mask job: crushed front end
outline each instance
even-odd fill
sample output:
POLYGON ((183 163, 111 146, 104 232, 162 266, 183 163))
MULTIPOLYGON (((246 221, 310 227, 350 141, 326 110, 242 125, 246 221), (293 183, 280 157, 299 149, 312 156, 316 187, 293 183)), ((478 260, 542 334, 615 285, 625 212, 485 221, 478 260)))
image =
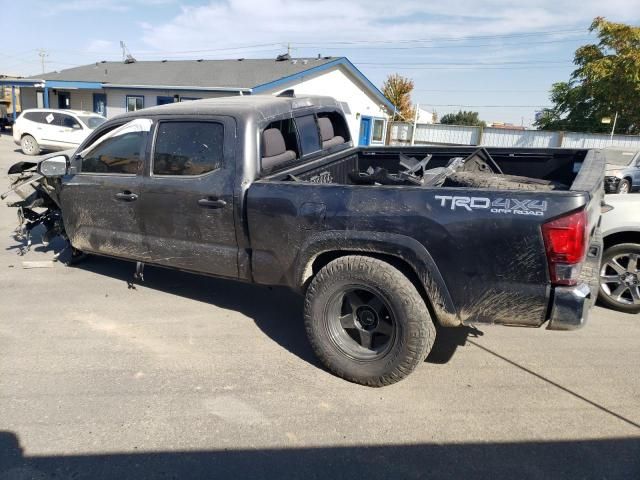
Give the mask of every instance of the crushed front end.
POLYGON ((11 166, 8 171, 10 182, 10 189, 0 196, 3 200, 14 192, 20 199, 16 201, 8 202, 8 206, 17 208, 18 220, 18 225, 15 231, 16 239, 23 241, 24 244, 20 251, 24 255, 30 248, 32 244, 32 233, 35 228, 41 225, 45 228, 42 237, 42 243, 46 246, 56 235, 66 239, 59 201, 56 189, 58 180, 45 178, 37 172, 38 163, 21 161, 11 166))

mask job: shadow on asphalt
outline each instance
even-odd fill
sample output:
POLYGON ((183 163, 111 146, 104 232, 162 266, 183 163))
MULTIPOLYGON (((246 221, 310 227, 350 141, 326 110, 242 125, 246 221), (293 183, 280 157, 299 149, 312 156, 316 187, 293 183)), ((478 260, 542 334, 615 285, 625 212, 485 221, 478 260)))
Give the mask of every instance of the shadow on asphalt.
MULTIPOLYGON (((306 338, 302 317, 303 313, 303 298, 285 287, 268 287, 228 280, 218 279, 210 277, 151 266, 146 266, 144 287, 154 289, 239 312, 253 319, 260 330, 281 346, 312 365, 322 368, 315 356, 306 338)), ((426 361, 432 363, 447 363, 452 357, 458 346, 465 345, 467 337, 483 335, 477 329, 466 327, 459 328, 439 328, 435 344, 426 361)), ((84 270, 122 280, 124 289, 127 282, 132 281, 135 263, 127 261, 95 256, 91 256, 74 267, 84 270)))
MULTIPOLYGON (((315 366, 320 365, 306 339, 302 318, 303 298, 286 288, 261 286, 230 280, 220 279, 152 266, 145 266, 143 287, 180 296, 226 309, 236 311, 253 319, 260 330, 277 343, 302 359, 315 366)), ((123 289, 127 290, 127 283, 132 280, 135 267, 134 262, 95 256, 89 256, 81 263, 73 267, 94 273, 123 280, 123 289)))
POLYGON ((467 478, 482 479, 511 478, 536 479, 561 478, 601 479, 627 479, 638 478, 640 471, 640 438, 504 443, 425 444, 273 449, 144 452, 142 445, 140 453, 29 456, 24 454, 15 433, 0 431, 0 480, 54 479, 136 479, 219 478, 223 479, 270 478, 338 479, 345 478, 387 479, 418 478, 467 478))
MULTIPOLYGON (((239 312, 253 319, 258 327, 274 341, 300 358, 315 366, 322 368, 307 341, 302 318, 303 298, 285 287, 269 287, 229 280, 210 277, 151 266, 146 266, 144 287, 154 289, 239 312)), ((459 346, 465 346, 469 337, 474 338, 484 335, 481 331, 474 327, 445 328, 437 325, 437 334, 435 344, 425 361, 429 363, 444 364, 449 362, 459 346)), ((119 279, 123 281, 123 288, 132 280, 135 267, 135 262, 97 256, 89 256, 74 267, 97 274, 119 279)), ((47 246, 40 243, 44 229, 39 225, 32 231, 33 241, 32 251, 41 252, 62 253, 59 261, 66 263, 71 250, 65 250, 66 242, 58 236, 47 246)), ((24 241, 14 235, 16 243, 5 250, 18 250, 24 247, 24 241)))

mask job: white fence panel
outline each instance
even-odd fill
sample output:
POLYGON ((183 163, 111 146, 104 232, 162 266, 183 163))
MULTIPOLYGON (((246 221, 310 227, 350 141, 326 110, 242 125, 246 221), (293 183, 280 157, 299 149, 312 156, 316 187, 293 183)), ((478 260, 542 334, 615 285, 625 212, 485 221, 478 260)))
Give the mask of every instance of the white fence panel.
POLYGON ((434 124, 418 124, 416 130, 415 139, 415 143, 429 143, 446 144, 469 145, 475 145, 479 140, 480 129, 478 127, 434 124))
MULTIPOLYGON (((527 130, 518 130, 487 127, 482 130, 482 136, 480 127, 436 124, 417 124, 414 140, 414 144, 440 144, 463 145, 478 145, 479 140, 483 146, 501 147, 548 148, 553 147, 576 148, 605 148, 611 146, 634 148, 640 149, 640 136, 614 135, 612 142, 610 135, 570 132, 527 130)), ((391 145, 410 145, 413 126, 411 123, 398 122, 391 124, 391 145)))
POLYGON ((506 147, 541 148, 558 147, 561 135, 557 132, 541 131, 504 129, 488 127, 484 129, 481 143, 483 146, 506 147))
POLYGON ((610 135, 604 134, 593 134, 585 133, 565 132, 562 146, 569 148, 604 148, 612 146, 621 147, 628 147, 640 149, 640 136, 614 135, 612 142, 610 135))

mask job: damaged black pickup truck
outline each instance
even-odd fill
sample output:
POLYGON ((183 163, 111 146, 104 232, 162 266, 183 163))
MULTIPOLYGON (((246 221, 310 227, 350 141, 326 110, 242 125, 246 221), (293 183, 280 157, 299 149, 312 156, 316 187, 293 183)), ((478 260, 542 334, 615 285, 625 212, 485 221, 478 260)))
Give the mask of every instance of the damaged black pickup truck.
POLYGON ((564 149, 518 149, 426 146, 418 147, 354 147, 340 104, 329 97, 296 97, 290 93, 280 96, 249 96, 197 101, 154 107, 117 117, 100 126, 76 151, 33 164, 19 163, 10 170, 24 199, 16 201, 27 237, 35 225, 45 224, 46 239, 58 234, 67 239, 74 251, 123 258, 147 264, 268 285, 285 285, 303 294, 306 331, 316 354, 332 372, 348 380, 372 386, 388 385, 405 377, 425 359, 435 340, 435 322, 446 327, 482 322, 566 330, 583 326, 597 291, 597 272, 601 254, 599 226, 603 193, 604 161, 599 151, 564 149))

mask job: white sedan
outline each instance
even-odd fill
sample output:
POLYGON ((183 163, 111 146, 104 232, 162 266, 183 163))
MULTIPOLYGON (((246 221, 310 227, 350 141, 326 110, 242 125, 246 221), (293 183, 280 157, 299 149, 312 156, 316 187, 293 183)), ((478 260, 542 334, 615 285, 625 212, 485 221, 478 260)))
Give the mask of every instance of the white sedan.
POLYGON ((23 152, 28 155, 37 155, 43 150, 64 150, 77 147, 95 128, 105 122, 107 118, 92 112, 69 110, 43 109, 27 109, 17 118, 13 128, 13 137, 16 144, 20 145, 23 152))

